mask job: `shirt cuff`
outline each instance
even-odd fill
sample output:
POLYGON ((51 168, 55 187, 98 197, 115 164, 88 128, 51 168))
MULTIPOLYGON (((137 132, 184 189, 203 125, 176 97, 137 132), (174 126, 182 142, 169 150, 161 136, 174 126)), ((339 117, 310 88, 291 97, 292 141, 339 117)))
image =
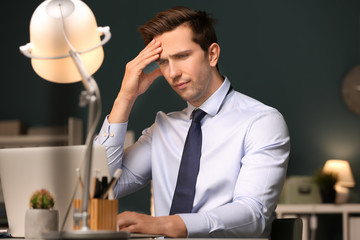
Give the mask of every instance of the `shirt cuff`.
POLYGON ((108 116, 106 116, 100 131, 98 135, 95 139, 95 142, 105 146, 116 146, 123 145, 123 144, 125 140, 127 130, 128 122, 122 123, 109 123, 108 120, 108 116))
POLYGON ((209 236, 209 225, 206 218, 203 214, 199 213, 191 213, 187 214, 176 214, 181 217, 185 224, 188 232, 188 238, 192 238, 207 237, 209 236))

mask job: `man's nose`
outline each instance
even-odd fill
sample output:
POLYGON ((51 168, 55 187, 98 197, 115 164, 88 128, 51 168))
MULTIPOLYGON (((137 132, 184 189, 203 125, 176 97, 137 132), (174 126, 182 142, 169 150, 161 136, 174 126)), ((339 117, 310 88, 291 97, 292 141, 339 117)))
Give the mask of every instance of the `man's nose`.
POLYGON ((175 80, 181 76, 181 71, 179 65, 174 62, 170 62, 169 65, 169 75, 171 79, 175 80))

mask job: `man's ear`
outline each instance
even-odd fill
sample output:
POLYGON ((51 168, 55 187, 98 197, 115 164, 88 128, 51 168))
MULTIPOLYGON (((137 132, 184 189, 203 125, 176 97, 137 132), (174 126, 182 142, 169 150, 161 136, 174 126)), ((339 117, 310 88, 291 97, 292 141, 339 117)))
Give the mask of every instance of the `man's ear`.
POLYGON ((220 46, 216 43, 212 43, 214 44, 211 44, 208 50, 209 63, 212 67, 216 67, 220 54, 220 46))

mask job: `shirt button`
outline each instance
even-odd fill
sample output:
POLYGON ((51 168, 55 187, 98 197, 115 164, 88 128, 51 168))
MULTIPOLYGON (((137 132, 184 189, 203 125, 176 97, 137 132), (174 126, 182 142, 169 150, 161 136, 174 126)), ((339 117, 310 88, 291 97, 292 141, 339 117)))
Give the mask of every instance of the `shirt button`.
POLYGON ((107 133, 105 131, 103 135, 105 138, 107 135, 107 133))
POLYGON ((110 137, 114 137, 114 133, 110 133, 110 137))

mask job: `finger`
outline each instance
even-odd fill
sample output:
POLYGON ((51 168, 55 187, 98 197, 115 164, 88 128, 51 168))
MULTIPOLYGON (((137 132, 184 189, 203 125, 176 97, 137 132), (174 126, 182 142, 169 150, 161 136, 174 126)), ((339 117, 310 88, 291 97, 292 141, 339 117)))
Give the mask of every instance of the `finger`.
POLYGON ((147 64, 148 64, 156 60, 160 57, 160 54, 162 50, 161 46, 156 48, 148 49, 148 50, 140 54, 135 58, 135 62, 138 62, 136 63, 141 64, 143 62, 147 64))
POLYGON ((142 61, 142 60, 160 53, 162 51, 161 44, 160 42, 154 40, 146 46, 138 55, 136 58, 137 60, 142 61))
POLYGON ((148 53, 145 55, 140 55, 138 56, 130 62, 129 62, 127 67, 134 70, 139 71, 138 73, 139 75, 142 71, 144 69, 151 63, 155 61, 160 57, 159 52, 159 51, 160 50, 149 53, 148 53))
POLYGON ((143 70, 151 63, 157 60, 159 57, 158 51, 154 51, 156 52, 149 53, 145 56, 138 56, 127 64, 126 67, 126 74, 128 70, 130 74, 132 71, 134 74, 135 72, 137 76, 144 75, 143 70))
POLYGON ((130 225, 136 223, 133 221, 132 212, 126 212, 128 211, 124 212, 123 212, 117 215, 116 219, 117 225, 120 227, 118 228, 122 228, 130 226, 130 225))
POLYGON ((148 44, 143 50, 139 52, 138 57, 139 58, 143 57, 141 56, 146 56, 150 54, 150 55, 155 53, 153 52, 157 50, 156 49, 160 48, 161 46, 160 42, 155 42, 155 41, 153 42, 148 44))
POLYGON ((117 224, 119 228, 119 230, 123 231, 134 232, 138 232, 137 225, 138 227, 139 217, 138 213, 126 211, 117 215, 117 224))
POLYGON ((155 40, 155 39, 153 40, 149 43, 149 44, 145 46, 143 50, 141 52, 147 51, 147 50, 156 48, 160 46, 161 46, 161 42, 155 40))
POLYGON ((151 72, 147 74, 147 78, 150 79, 148 80, 152 82, 160 76, 162 76, 162 73, 158 67, 157 69, 156 69, 151 72))
POLYGON ((120 228, 119 226, 119 230, 121 231, 125 231, 133 233, 139 233, 139 231, 133 226, 135 225, 131 225, 126 227, 120 228))

